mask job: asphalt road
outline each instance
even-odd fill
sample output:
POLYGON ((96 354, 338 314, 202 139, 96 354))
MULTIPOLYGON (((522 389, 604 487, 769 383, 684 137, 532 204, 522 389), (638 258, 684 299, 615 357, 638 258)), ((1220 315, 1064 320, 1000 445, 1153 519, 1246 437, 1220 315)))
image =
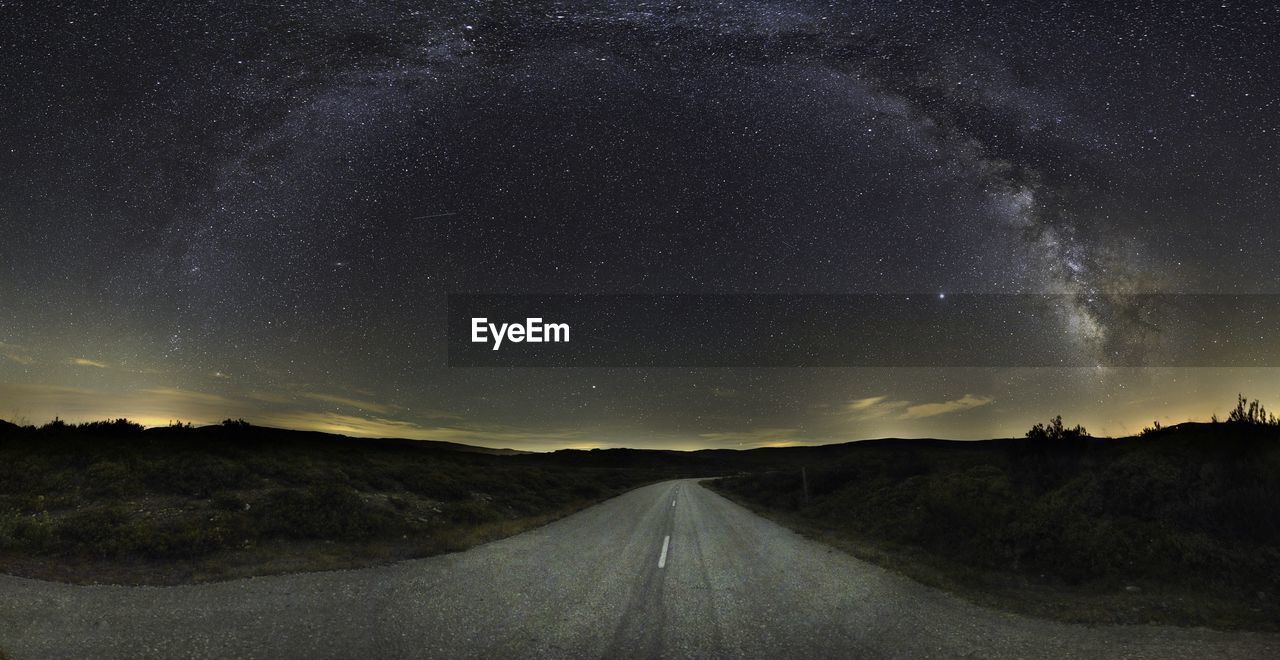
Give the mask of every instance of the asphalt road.
POLYGON ((1089 627, 1060 624, 979 608, 803 538, 687 480, 644 487, 534 531, 460 553, 359 570, 279 576, 183 587, 74 586, 0 576, 0 647, 16 659, 52 657, 251 657, 274 658, 382 657, 766 657, 775 659, 809 657, 1280 657, 1280 636, 1147 626, 1089 627))

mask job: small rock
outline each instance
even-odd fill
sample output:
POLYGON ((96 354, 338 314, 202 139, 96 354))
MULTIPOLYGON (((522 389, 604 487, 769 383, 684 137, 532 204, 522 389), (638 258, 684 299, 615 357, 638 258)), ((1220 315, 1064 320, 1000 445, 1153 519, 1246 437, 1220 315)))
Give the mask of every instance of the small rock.
POLYGON ((1136 593, 1141 591, 1140 587, 1133 585, 1128 585, 1124 587, 1124 591, 1131 593, 1136 593))

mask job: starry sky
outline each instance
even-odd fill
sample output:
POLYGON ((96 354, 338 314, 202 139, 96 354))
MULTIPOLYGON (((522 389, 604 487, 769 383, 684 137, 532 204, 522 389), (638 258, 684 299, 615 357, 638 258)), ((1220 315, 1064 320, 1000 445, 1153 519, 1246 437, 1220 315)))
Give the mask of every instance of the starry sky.
MULTIPOLYGON (((1135 341, 1121 311, 1090 303, 1095 295, 1141 293, 1280 294, 1280 5, 1263 2, 502 2, 74 3, 0 0, 0 417, 42 423, 56 415, 74 421, 124 415, 151 424, 241 417, 263 425, 538 449, 566 447, 749 447, 887 437, 1010 437, 1054 413, 1110 436, 1227 411, 1238 393, 1280 401, 1280 370, 1240 359, 1219 367, 457 368, 446 365, 445 299, 448 293, 745 293, 1064 294, 1064 313, 1027 323, 1066 323, 1086 352, 1135 341)), ((1239 348, 1266 356, 1280 345, 1239 348)))

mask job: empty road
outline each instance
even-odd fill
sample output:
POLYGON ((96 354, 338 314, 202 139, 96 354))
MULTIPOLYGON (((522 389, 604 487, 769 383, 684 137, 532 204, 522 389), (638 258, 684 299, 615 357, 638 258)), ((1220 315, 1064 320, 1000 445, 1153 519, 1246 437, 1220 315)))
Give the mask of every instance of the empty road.
POLYGON ((54 657, 194 657, 329 658, 352 657, 762 657, 773 658, 826 657, 1280 657, 1280 636, 1155 627, 1084 627, 1049 622, 976 607, 796 535, 685 479, 644 487, 534 531, 460 553, 359 570, 277 576, 180 587, 74 586, 0 576, 0 647, 16 659, 54 657))

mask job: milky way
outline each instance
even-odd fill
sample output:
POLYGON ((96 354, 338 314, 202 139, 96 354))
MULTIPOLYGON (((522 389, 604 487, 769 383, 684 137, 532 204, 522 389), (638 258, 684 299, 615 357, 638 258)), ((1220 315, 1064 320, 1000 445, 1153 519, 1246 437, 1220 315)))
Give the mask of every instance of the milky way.
POLYGON ((1280 381, 1268 370, 1214 372, 934 370, 462 370, 445 368, 443 296, 459 292, 617 293, 738 292, 1068 293, 1059 312, 1026 322, 1065 327, 1081 352, 1142 351, 1151 330, 1099 295, 1140 292, 1280 292, 1277 100, 1276 6, 1260 3, 1023 6, 1019 3, 308 3, 234 8, 224 3, 117 7, 0 2, 0 91, 5 96, 0 201, 0 394, 27 416, 132 414, 149 418, 241 416, 285 425, 534 445, 637 443, 689 445, 827 440, 893 433, 973 437, 1010 432, 1046 414, 1071 411, 1116 433, 1153 416, 1206 414, 1233 401, 1236 387, 1280 395, 1280 381), (940 412, 920 418, 867 414, 856 403, 877 397, 940 412))

